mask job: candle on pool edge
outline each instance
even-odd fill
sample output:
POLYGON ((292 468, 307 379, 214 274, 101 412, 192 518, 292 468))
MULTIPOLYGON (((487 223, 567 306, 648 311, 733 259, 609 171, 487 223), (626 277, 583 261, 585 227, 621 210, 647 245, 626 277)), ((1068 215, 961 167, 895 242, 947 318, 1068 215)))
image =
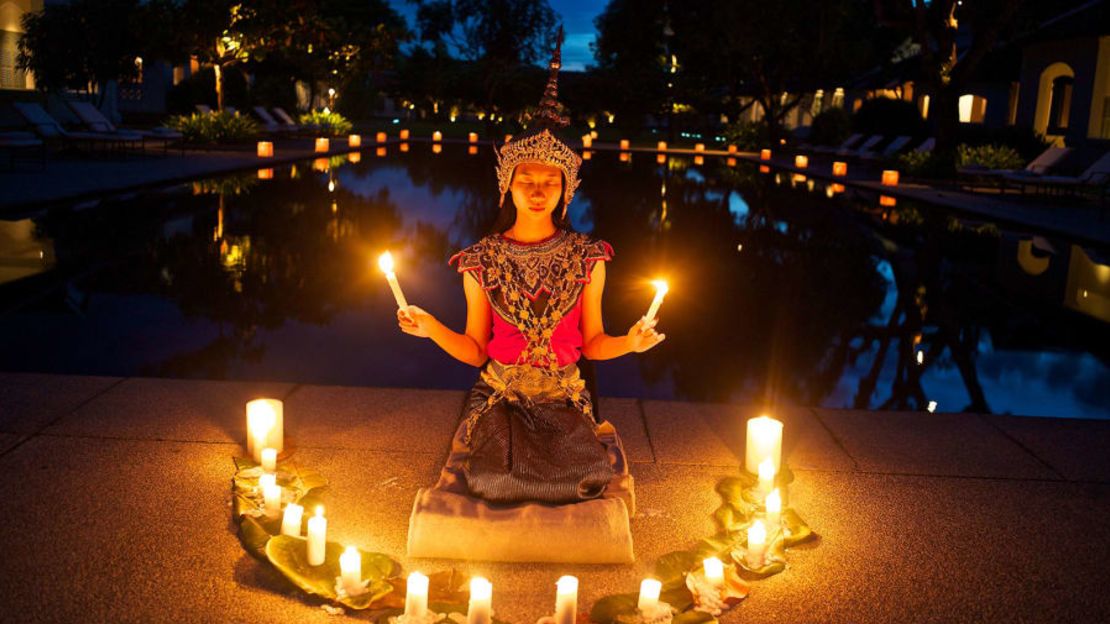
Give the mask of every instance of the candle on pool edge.
POLYGON ((490 624, 492 620, 491 600, 492 596, 492 584, 486 579, 482 577, 473 577, 470 583, 470 593, 467 616, 467 624, 490 624))
POLYGON ((881 185, 886 186, 898 186, 899 180, 899 171, 895 170, 883 170, 881 177, 881 185))
POLYGON ((655 579, 644 579, 641 583, 637 606, 638 610, 642 613, 649 613, 654 611, 658 605, 658 601, 661 589, 661 582, 655 579))
POLYGON ((842 177, 847 175, 847 163, 842 161, 835 161, 832 166, 832 176, 842 177))
POLYGON ((747 431, 745 469, 751 474, 758 474, 758 466, 766 458, 771 457, 776 474, 781 468, 781 448, 783 423, 765 415, 747 420, 747 431))
POLYGON ((478 140, 478 134, 474 132, 470 132, 469 134, 468 132, 468 142, 471 143, 476 143, 478 140))
POLYGON ((807 168, 808 164, 808 156, 804 155, 796 155, 795 160, 795 167, 800 169, 807 168))
POLYGON ((621 150, 627 150, 630 148, 630 144, 629 140, 625 139, 621 139, 619 144, 621 150))
POLYGON ((724 583, 724 571, 723 562, 716 557, 711 557, 703 560, 703 569, 706 579, 715 587, 721 588, 724 583))
POLYGON ((276 399, 261 398, 247 402, 246 406, 247 428, 247 452, 256 461, 260 463, 262 459, 261 455, 263 448, 273 448, 280 454, 283 449, 283 402, 276 399))
POLYGON ((348 137, 348 146, 354 148, 361 147, 361 135, 355 134, 350 134, 348 137))
POLYGON ((388 137, 386 132, 377 132, 375 138, 377 143, 384 143, 387 141, 388 137))
POLYGON ((575 624, 577 620, 577 609, 578 579, 573 576, 564 576, 559 578, 556 584, 557 589, 555 611, 554 616, 555 624, 575 624))
POLYGON ((657 144, 657 151, 666 151, 667 149, 667 142, 663 141, 659 141, 657 144))
POLYGON ((396 304, 399 309, 405 309, 408 305, 394 272, 394 264, 392 256, 390 252, 387 251, 380 255, 378 261, 380 270, 385 274, 388 283, 395 299, 396 304))
POLYGON ((438 142, 442 140, 442 135, 441 131, 437 131, 439 130, 433 132, 433 141, 438 142))
POLYGON ((411 618, 424 618, 427 613, 427 608, 429 581, 428 577, 419 572, 413 572, 408 576, 405 602, 404 615, 411 618))
POLYGON ((654 319, 663 301, 664 297, 669 290, 668 283, 664 280, 655 280, 651 283, 656 287, 656 293, 644 318, 645 322, 650 322, 654 319))
POLYGON ((727 150, 729 154, 736 154, 738 151, 737 145, 733 144, 729 144, 727 150))
POLYGON ((760 154, 760 160, 770 160, 772 156, 772 153, 770 149, 761 149, 760 154))
POLYGON ((772 460, 768 457, 761 462, 758 467, 758 478, 760 490, 766 494, 768 494, 773 490, 776 473, 772 460))
POLYGON ((319 153, 328 152, 330 148, 330 142, 328 138, 324 138, 316 138, 315 143, 315 151, 319 153))
POLYGON ((322 565, 325 561, 327 521, 323 514, 325 509, 321 506, 316 507, 316 515, 308 519, 307 530, 307 560, 309 565, 314 566, 322 565))
POLYGON ((705 150, 705 144, 703 143, 697 143, 695 146, 695 151, 698 152, 704 152, 705 150))
POLYGON ((361 556, 358 550, 354 547, 348 546, 341 555, 339 560, 341 573, 341 581, 343 588, 347 591, 348 595, 354 596, 360 594, 365 589, 361 580, 361 556))
POLYGON ((583 135, 582 140, 583 148, 591 148, 593 139, 589 134, 585 134, 587 135, 583 135))
POLYGON ((779 489, 775 487, 766 498, 765 503, 765 512, 768 528, 773 533, 779 530, 781 523, 782 500, 779 489))
POLYGON ((399 133, 399 139, 403 141, 407 141, 409 139, 410 135, 410 131, 407 129, 402 129, 399 133))
POLYGON ((761 520, 757 520, 747 529, 747 545, 746 562, 749 568, 757 569, 763 567, 767 535, 766 528, 761 520))
POLYGON ((257 144, 257 156, 261 158, 267 158, 273 156, 273 143, 269 141, 259 141, 257 144))
POLYGON ((277 457, 277 450, 271 447, 267 447, 262 450, 261 455, 261 462, 262 468, 265 472, 269 472, 271 473, 276 471, 277 457))
POLYGON ((294 537, 300 537, 304 507, 295 503, 290 503, 286 508, 283 517, 281 529, 281 534, 294 537))

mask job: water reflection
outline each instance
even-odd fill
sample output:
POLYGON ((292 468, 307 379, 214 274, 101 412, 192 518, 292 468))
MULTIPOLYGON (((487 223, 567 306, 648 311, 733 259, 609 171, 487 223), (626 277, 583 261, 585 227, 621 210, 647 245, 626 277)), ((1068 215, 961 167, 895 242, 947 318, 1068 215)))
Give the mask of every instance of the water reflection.
MULTIPOLYGON (((659 317, 670 340, 642 357, 598 365, 602 393, 632 396, 890 409, 954 411, 963 410, 1110 417, 1110 406, 1097 389, 1110 385, 1105 346, 1110 320, 1110 269, 1102 252, 1059 240, 1008 232, 902 202, 890 206, 802 176, 758 173, 754 167, 711 157, 696 167, 689 158, 633 159, 602 151, 584 165, 584 178, 570 215, 574 226, 610 241, 617 251, 609 273, 605 309, 608 330, 621 332, 642 314, 652 294, 643 284, 658 273, 670 275, 671 291, 659 317)), ((467 387, 475 371, 396 331, 390 294, 366 260, 385 247, 398 253, 406 295, 450 324, 461 328, 465 315, 460 280, 445 262, 452 252, 485 234, 497 201, 491 150, 437 145, 432 148, 319 159, 260 177, 256 172, 203 181, 150 197, 79 211, 55 211, 0 227, 0 259, 56 249, 57 262, 34 267, 41 274, 33 284, 14 272, 4 288, 0 336, 14 347, 0 354, 3 369, 120 374, 283 379, 311 383, 467 387)))

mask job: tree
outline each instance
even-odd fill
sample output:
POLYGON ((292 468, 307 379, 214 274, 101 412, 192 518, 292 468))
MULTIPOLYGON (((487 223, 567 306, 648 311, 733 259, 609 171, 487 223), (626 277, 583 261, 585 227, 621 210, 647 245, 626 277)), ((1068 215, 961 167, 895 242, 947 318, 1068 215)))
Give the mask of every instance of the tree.
POLYGON ((670 60, 666 52, 665 32, 668 26, 664 0, 611 0, 594 22, 599 34, 592 48, 598 64, 591 72, 597 75, 600 82, 608 85, 606 92, 611 112, 616 114, 617 123, 626 127, 638 127, 645 116, 663 112, 668 95, 668 69, 670 60))

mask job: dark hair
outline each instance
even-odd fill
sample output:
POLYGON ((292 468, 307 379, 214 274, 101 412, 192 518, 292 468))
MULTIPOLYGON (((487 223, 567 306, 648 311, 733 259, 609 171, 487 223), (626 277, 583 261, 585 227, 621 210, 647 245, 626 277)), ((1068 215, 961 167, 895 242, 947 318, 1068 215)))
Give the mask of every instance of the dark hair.
MULTIPOLYGON (((509 229, 515 224, 517 209, 511 198, 511 190, 505 194, 509 196, 502 202, 494 219, 489 233, 494 235, 503 233, 509 229)), ((553 224, 556 228, 570 231, 572 229, 569 216, 569 211, 564 212, 561 207, 565 200, 566 182, 565 174, 561 174, 562 188, 559 201, 552 215, 553 224)), ((515 178, 515 170, 512 178, 515 178)))

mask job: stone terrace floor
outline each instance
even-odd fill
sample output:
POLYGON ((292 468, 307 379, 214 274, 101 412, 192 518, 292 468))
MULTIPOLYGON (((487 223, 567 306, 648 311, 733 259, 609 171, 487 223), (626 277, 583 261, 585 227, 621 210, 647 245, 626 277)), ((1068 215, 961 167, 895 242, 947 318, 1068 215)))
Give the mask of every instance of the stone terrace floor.
MULTIPOLYGON (((404 553, 408 516, 416 489, 434 482, 458 417, 461 392, 232 382, 0 373, 0 493, 5 531, 0 532, 0 620, 75 622, 342 622, 360 615, 328 616, 316 602, 284 588, 280 578, 243 552, 229 518, 229 482, 244 430, 243 403, 261 394, 285 398, 287 431, 299 462, 328 477, 329 539, 391 554, 407 568, 432 572, 453 566, 492 578, 496 615, 516 624, 530 624, 552 609, 555 578, 565 573, 580 576, 583 609, 606 593, 633 592, 656 558, 711 533, 716 479, 737 472, 743 446, 742 422, 754 411, 737 406, 603 398, 601 412, 622 431, 637 482, 640 514, 632 521, 638 564, 608 566, 526 565, 406 560, 404 553)), ((754 584, 750 598, 723 618, 724 622, 913 622, 1012 621, 1094 622, 1110 620, 1110 537, 1110 422, 953 414, 893 413, 797 408, 774 414, 786 422, 784 454, 796 473, 790 501, 821 537, 817 542, 791 550, 786 572, 754 584)))

